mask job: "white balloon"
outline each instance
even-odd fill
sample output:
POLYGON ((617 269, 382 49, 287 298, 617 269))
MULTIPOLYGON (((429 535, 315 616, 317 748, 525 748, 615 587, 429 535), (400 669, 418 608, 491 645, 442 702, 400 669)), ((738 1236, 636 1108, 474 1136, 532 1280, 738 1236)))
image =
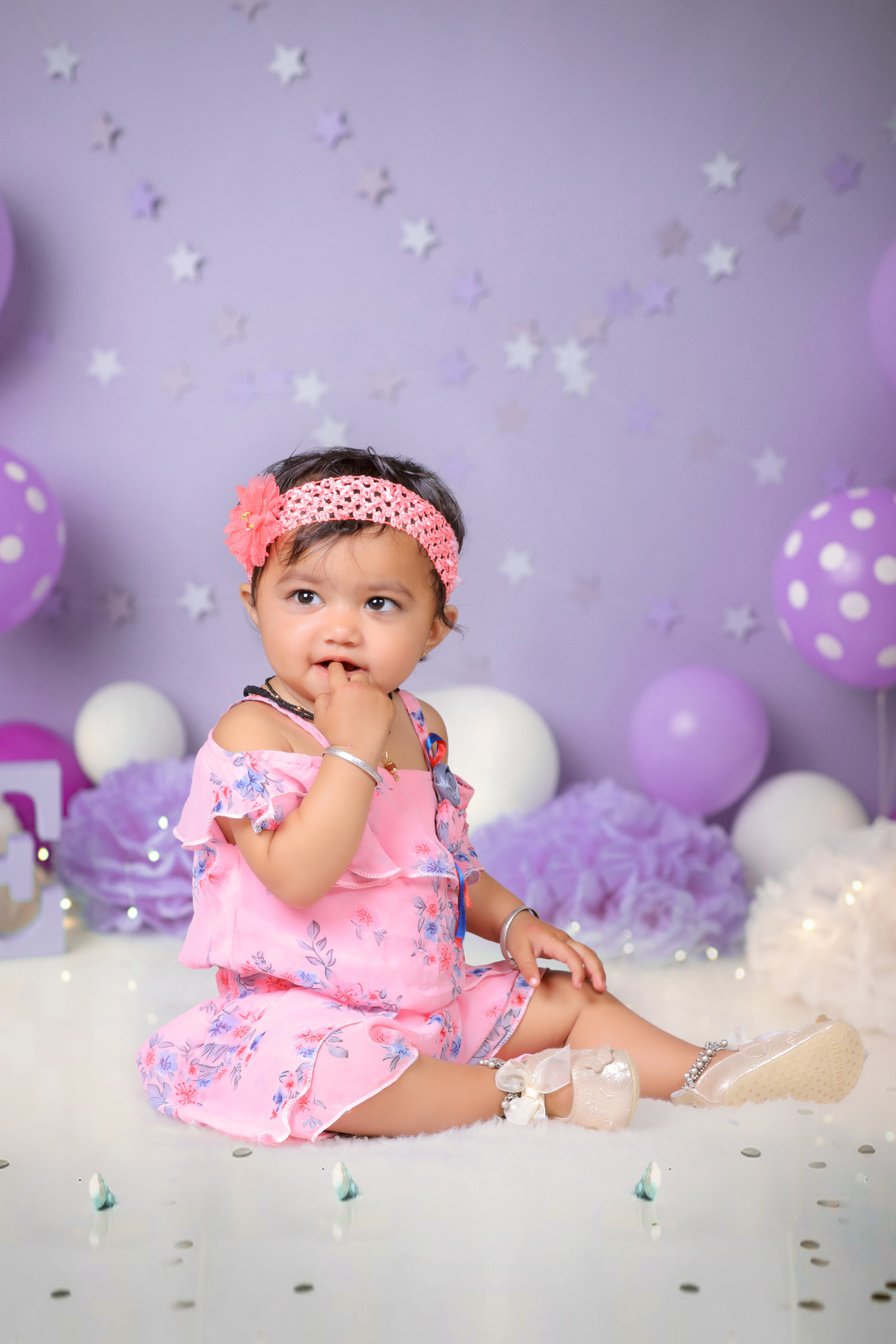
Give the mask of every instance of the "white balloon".
POLYGON ((151 686, 139 682, 124 681, 108 684, 90 696, 79 711, 74 728, 73 742, 76 756, 83 770, 94 783, 98 783, 106 774, 129 763, 181 758, 186 752, 186 732, 178 711, 167 697, 151 686))
POLYGON ((549 801, 557 791, 560 769, 559 750, 548 724, 527 702, 509 692, 486 686, 464 686, 422 691, 422 697, 444 717, 449 739, 449 763, 453 771, 471 784, 476 791, 467 811, 470 827, 483 826, 503 815, 523 814, 549 801))
POLYGON ((868 815, 861 802, 842 784, 820 773, 808 772, 788 772, 767 780, 756 788, 740 808, 731 830, 731 842, 744 864, 748 888, 752 890, 765 879, 782 877, 815 845, 841 833, 868 825, 868 815))

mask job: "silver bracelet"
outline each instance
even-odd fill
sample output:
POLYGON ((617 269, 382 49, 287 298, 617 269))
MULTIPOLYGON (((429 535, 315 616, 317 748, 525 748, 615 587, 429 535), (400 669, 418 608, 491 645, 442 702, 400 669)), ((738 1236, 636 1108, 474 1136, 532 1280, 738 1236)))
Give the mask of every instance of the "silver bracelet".
POLYGON ((520 914, 527 912, 539 919, 538 913, 533 908, 526 906, 519 906, 503 921, 499 936, 499 944, 502 957, 516 970, 520 969, 506 946, 506 937, 513 920, 520 914))
POLYGON ((324 756, 331 755, 347 761, 365 772, 377 786, 382 783, 381 777, 377 771, 365 761, 344 749, 333 746, 328 746, 322 751, 324 756))

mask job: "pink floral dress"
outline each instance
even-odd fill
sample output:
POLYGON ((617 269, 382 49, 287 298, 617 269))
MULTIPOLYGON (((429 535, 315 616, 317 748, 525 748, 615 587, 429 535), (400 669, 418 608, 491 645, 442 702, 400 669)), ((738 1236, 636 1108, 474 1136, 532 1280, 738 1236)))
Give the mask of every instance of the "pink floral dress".
MULTIPOLYGON (((280 751, 228 753, 209 736, 196 758, 191 790, 174 833, 194 855, 194 914, 178 959, 189 967, 217 969, 217 994, 155 1032, 137 1053, 139 1073, 151 1105, 166 1115, 262 1144, 319 1139, 347 1111, 385 1088, 420 1055, 466 1063, 493 1058, 516 1029, 533 990, 505 961, 469 967, 462 952, 464 893, 479 878, 478 860, 467 835, 466 808, 473 790, 447 768, 443 739, 428 733, 419 703, 404 691, 398 693, 418 733, 428 768, 400 770, 398 779, 383 771, 357 853, 332 890, 307 908, 290 908, 264 887, 217 825, 216 817, 250 818, 254 831, 276 828, 301 802, 321 766, 321 757, 280 751)), ((327 741, 311 723, 296 721, 325 747, 327 741)))

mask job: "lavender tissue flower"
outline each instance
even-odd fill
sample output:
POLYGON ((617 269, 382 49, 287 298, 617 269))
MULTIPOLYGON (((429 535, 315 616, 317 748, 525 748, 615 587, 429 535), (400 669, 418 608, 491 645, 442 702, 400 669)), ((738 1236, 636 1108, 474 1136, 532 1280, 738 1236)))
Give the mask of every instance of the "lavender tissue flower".
POLYGON ((106 775, 96 788, 83 790, 72 798, 56 850, 56 869, 63 883, 81 904, 87 924, 97 931, 130 933, 147 926, 160 932, 183 934, 192 916, 192 859, 172 833, 189 790, 193 764, 191 759, 130 764, 106 775))
POLYGON ((741 942, 749 901, 741 864, 723 829, 686 815, 666 803, 648 799, 609 780, 574 785, 547 804, 525 816, 503 818, 477 831, 473 840, 484 866, 493 876, 559 928, 579 923, 579 937, 607 956, 618 955, 629 941, 636 957, 653 963, 670 959, 677 950, 698 951, 711 945, 724 954, 741 942))

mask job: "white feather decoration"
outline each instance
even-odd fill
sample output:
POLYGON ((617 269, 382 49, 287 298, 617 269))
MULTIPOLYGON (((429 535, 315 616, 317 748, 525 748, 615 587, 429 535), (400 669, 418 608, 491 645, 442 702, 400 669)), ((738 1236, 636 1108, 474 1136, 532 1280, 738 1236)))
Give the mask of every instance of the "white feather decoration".
POLYGON ((813 848, 781 879, 767 879, 757 890, 746 922, 746 957, 752 972, 771 983, 780 996, 800 998, 814 1009, 848 1019, 854 1026, 896 1035, 896 822, 880 817, 867 827, 849 831, 813 848))

